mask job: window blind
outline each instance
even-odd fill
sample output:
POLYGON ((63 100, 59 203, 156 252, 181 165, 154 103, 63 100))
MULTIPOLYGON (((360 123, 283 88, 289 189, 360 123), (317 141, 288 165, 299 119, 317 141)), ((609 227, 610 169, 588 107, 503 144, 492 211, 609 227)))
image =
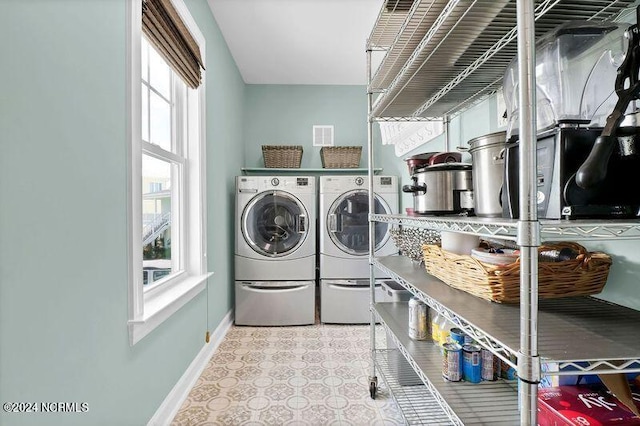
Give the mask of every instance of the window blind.
POLYGON ((204 67, 199 46, 180 17, 170 0, 142 0, 142 30, 152 44, 164 58, 171 67, 185 82, 189 87, 196 89, 201 83, 202 78, 201 71, 204 67))

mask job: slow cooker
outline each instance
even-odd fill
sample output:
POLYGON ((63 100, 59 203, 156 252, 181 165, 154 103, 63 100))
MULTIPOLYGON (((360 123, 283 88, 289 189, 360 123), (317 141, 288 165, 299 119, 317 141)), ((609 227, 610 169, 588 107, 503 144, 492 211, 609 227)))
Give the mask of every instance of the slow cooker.
POLYGON ((416 168, 411 178, 414 183, 403 186, 403 192, 413 194, 414 210, 415 214, 454 214, 473 211, 474 205, 473 198, 472 165, 467 163, 445 163, 416 168))

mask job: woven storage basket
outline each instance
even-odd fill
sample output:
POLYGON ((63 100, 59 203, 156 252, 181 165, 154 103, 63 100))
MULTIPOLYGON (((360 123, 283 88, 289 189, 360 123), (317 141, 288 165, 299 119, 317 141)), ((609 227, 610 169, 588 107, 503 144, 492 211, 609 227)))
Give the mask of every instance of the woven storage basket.
POLYGON ((343 146, 339 147, 325 147, 321 148, 321 159, 323 168, 358 168, 360 164, 360 159, 362 150, 362 146, 343 146))
POLYGON ((300 167, 303 150, 303 146, 283 145, 262 145, 262 150, 265 168, 298 168, 300 167))
MULTIPOLYGON (((481 298, 501 303, 518 303, 520 294, 520 260, 508 265, 494 265, 481 262, 471 256, 454 254, 443 250, 438 245, 424 245, 423 250, 426 270, 430 274, 438 278, 450 286, 467 292, 481 298)), ((599 252, 587 252, 585 248, 577 244, 561 242, 544 245, 540 250, 559 249, 568 247, 578 252, 578 258, 559 262, 539 262, 538 284, 539 298, 555 298, 598 294, 606 283, 612 260, 607 254, 599 252)))

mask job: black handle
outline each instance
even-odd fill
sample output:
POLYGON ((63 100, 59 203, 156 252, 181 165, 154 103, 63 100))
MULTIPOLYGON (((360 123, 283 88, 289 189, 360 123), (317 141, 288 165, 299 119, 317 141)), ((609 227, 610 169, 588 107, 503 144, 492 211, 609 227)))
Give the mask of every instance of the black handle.
POLYGON ((612 153, 617 142, 617 136, 599 136, 596 140, 594 145, 591 150, 590 154, 578 170, 576 174, 576 184, 583 189, 588 189, 594 187, 606 178, 609 160, 612 153))
POLYGON ((421 193, 426 194, 427 190, 426 184, 414 184, 412 185, 404 185, 402 189, 403 192, 408 193, 414 193, 423 192, 421 193))

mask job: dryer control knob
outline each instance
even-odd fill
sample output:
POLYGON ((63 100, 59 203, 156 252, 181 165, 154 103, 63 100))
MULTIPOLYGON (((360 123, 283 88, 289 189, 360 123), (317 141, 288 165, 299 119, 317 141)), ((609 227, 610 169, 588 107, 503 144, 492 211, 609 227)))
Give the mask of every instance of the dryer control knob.
POLYGON ((364 179, 361 177, 357 177, 355 180, 356 185, 361 186, 364 184, 364 179))
POLYGON ((271 181, 272 186, 278 186, 280 182, 278 178, 272 178, 271 181))

